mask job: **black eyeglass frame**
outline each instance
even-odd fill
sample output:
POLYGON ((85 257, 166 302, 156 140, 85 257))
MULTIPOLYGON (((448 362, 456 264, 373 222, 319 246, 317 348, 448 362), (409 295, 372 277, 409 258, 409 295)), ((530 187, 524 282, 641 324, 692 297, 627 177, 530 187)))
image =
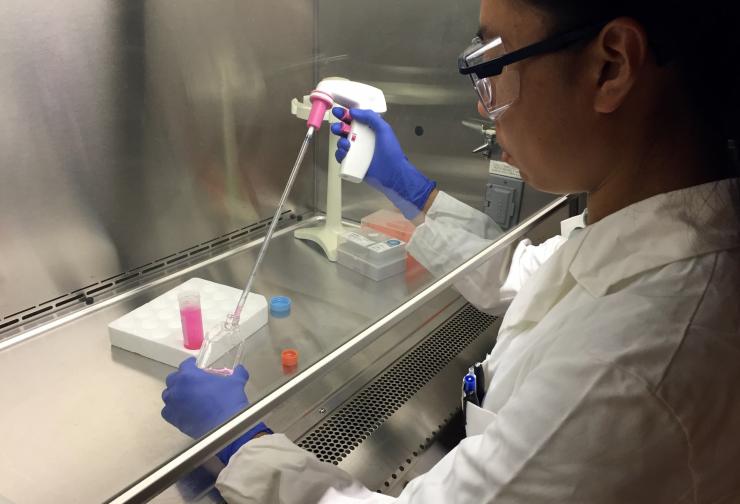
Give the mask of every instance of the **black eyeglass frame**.
POLYGON ((488 61, 471 66, 467 66, 466 54, 461 54, 458 59, 459 72, 464 75, 476 74, 479 80, 500 75, 506 66, 531 57, 557 52, 571 45, 594 36, 598 34, 609 21, 605 21, 580 27, 557 34, 543 40, 503 55, 488 61))

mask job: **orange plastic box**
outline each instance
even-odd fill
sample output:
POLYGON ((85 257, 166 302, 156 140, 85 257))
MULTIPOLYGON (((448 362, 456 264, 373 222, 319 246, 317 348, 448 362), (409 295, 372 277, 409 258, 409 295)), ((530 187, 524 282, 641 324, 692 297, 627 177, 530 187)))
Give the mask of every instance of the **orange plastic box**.
POLYGON ((361 219, 361 226, 366 227, 406 242, 410 240, 415 228, 414 224, 405 218, 400 212, 396 212, 389 210, 381 209, 361 219))

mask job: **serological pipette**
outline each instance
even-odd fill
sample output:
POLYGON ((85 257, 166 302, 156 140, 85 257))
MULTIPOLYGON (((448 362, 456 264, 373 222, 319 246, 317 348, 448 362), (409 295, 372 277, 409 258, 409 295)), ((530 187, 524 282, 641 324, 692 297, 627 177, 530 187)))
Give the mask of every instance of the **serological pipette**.
MULTIPOLYGON (((275 230, 282 214, 282 210, 295 181, 309 144, 314 134, 320 127, 327 109, 333 105, 331 97, 323 93, 313 92, 311 96, 312 107, 307 121, 308 129, 270 225, 261 245, 259 252, 236 307, 233 313, 229 314, 223 324, 206 336, 203 346, 197 360, 197 366, 201 368, 207 368, 213 351, 211 344, 224 339, 231 340, 238 332, 240 316, 252 287, 257 272, 263 260, 275 230)), ((243 340, 239 339, 237 351, 231 368, 213 369, 208 370, 221 374, 230 374, 241 361, 243 350, 243 340)))

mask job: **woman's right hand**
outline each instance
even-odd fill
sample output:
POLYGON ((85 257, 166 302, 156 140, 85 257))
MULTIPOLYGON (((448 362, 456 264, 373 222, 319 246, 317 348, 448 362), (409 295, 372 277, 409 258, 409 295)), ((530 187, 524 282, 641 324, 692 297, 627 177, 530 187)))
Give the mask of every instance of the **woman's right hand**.
MULTIPOLYGON (((384 194, 409 219, 416 217, 424 208, 430 196, 435 189, 437 183, 427 178, 408 161, 390 125, 377 113, 371 110, 351 109, 349 118, 345 118, 345 109, 336 106, 332 111, 335 116, 348 124, 354 119, 370 127, 376 136, 374 153, 365 178, 367 183, 384 194)), ((340 164, 351 147, 340 122, 331 125, 332 133, 339 136, 335 157, 340 164)))

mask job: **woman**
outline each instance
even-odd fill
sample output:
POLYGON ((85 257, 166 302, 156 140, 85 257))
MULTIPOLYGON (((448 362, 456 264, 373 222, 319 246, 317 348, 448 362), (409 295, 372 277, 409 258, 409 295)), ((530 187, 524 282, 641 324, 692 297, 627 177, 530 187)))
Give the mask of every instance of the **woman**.
MULTIPOLYGON (((496 347, 485 362, 486 393, 480 407, 468 404, 467 437, 428 473, 410 482, 398 499, 370 492, 337 467, 322 463, 278 434, 259 433, 259 439, 238 442, 221 455, 229 462, 216 484, 228 502, 416 503, 499 502, 535 503, 568 502, 621 503, 740 502, 740 309, 740 229, 736 151, 739 84, 736 71, 738 9, 733 2, 709 1, 688 6, 667 1, 529 0, 481 0, 480 40, 463 54, 460 71, 473 76, 483 114, 494 118, 505 160, 519 168, 524 179, 535 188, 555 193, 588 192, 588 209, 583 225, 557 241, 553 251, 521 286, 502 323, 496 347)), ((369 124, 376 132, 378 144, 368 178, 409 216, 419 210, 427 213, 410 245, 419 259, 447 258, 436 265, 441 269, 460 239, 485 240, 486 220, 438 190, 406 160, 389 126, 373 114, 352 110, 353 118, 369 124)), ((163 416, 179 426, 187 415, 176 401, 167 402, 163 416)), ((174 392, 183 377, 195 377, 196 370, 184 369, 167 381, 174 392)), ((478 296, 483 293, 481 280, 470 280, 470 292, 478 296)), ((340 139, 338 157, 344 155, 349 143, 340 139)), ((235 402, 247 405, 242 391, 235 402)))

